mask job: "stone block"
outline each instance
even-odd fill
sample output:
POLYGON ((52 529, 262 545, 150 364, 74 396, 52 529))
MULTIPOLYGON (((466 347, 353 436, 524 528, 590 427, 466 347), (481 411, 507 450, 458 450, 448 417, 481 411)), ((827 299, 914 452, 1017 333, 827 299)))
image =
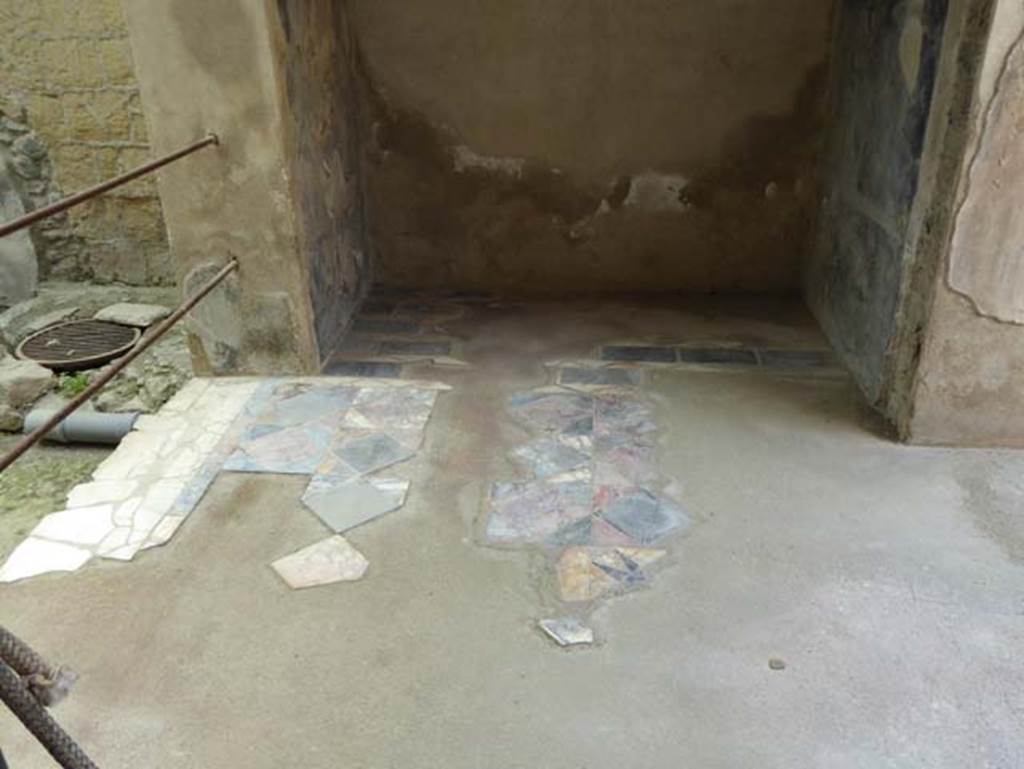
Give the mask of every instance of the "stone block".
POLYGON ((0 359, 0 406, 6 406, 15 410, 22 410, 29 406, 49 390, 54 379, 54 374, 50 370, 31 361, 21 360, 8 355, 0 359))
POLYGON ((75 29, 78 34, 85 36, 109 36, 111 33, 125 35, 125 24, 120 6, 119 0, 67 0, 68 11, 74 20, 75 29))
POLYGON ((111 90, 86 93, 68 93, 61 95, 68 138, 79 141, 127 141, 130 137, 131 124, 128 108, 129 95, 122 91, 111 90))
POLYGON ((132 303, 119 303, 103 308, 94 315, 95 319, 145 328, 166 317, 172 312, 169 308, 159 305, 132 303))
POLYGON ((129 41, 125 39, 111 39, 97 41, 97 49, 104 69, 106 81, 109 85, 132 85, 135 81, 135 76, 129 41))

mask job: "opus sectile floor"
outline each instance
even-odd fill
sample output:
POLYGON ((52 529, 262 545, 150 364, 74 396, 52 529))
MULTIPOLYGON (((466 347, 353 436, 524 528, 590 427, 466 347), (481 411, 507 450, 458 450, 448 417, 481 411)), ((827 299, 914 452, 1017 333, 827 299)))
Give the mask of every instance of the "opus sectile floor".
POLYGON ((130 561, 139 551, 167 543, 220 471, 298 474, 311 476, 301 501, 336 534, 273 565, 291 587, 300 587, 361 577, 366 568, 365 560, 338 534, 402 506, 410 483, 385 476, 388 467, 411 458, 419 449, 437 394, 448 386, 437 383, 380 379, 302 378, 266 380, 194 379, 154 416, 142 416, 114 453, 96 469, 91 481, 75 487, 68 496, 67 509, 45 516, 0 569, 0 581, 9 582, 48 572, 76 570, 95 557, 130 561))
POLYGON ((0 569, 0 581, 10 582, 46 572, 76 570, 94 558, 130 560, 139 552, 168 542, 220 471, 308 475, 301 501, 332 535, 270 564, 289 587, 298 588, 361 579, 369 563, 341 534, 402 507, 411 489, 389 469, 412 458, 419 449, 439 391, 466 386, 512 393, 482 430, 514 422, 529 436, 509 450, 519 476, 488 478, 475 540, 484 547, 542 552, 558 609, 538 619, 539 628, 562 647, 595 642, 588 618, 604 600, 649 584, 671 549, 701 518, 675 492, 687 479, 662 477, 656 466, 660 434, 646 385, 661 372, 687 370, 790 377, 831 376, 842 373, 806 313, 782 313, 783 321, 752 321, 750 313, 725 314, 624 304, 540 305, 501 302, 484 296, 386 297, 368 299, 341 349, 325 367, 326 378, 193 380, 155 416, 143 416, 115 453, 97 469, 92 480, 71 490, 66 509, 44 518, 0 569))
POLYGON ((483 532, 484 541, 494 545, 542 548, 556 576, 559 597, 572 613, 539 621, 540 627, 561 646, 593 643, 593 633, 583 621, 599 599, 628 591, 649 581, 649 569, 666 555, 665 543, 690 529, 694 518, 665 491, 670 481, 659 476, 655 463, 657 429, 650 406, 637 391, 643 373, 617 368, 559 369, 555 377, 564 384, 537 388, 513 395, 506 404, 510 415, 533 435, 530 440, 511 449, 511 459, 527 473, 525 478, 500 481, 493 485, 483 532))

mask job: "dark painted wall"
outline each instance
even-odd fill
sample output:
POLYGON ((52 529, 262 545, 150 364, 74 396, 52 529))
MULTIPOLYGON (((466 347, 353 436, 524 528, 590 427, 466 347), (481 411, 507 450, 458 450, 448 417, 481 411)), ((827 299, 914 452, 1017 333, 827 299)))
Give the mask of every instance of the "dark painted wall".
POLYGON ((362 187, 359 107, 355 77, 354 47, 351 42, 345 3, 336 2, 305 2, 301 0, 277 0, 278 19, 283 29, 284 95, 287 105, 287 149, 301 248, 307 270, 315 333, 321 361, 327 360, 341 341, 358 302, 369 288, 370 255, 366 234, 362 187))
POLYGON ((832 121, 824 170, 825 198, 820 214, 818 243, 805 268, 805 286, 808 302, 839 355, 846 362, 871 402, 879 402, 886 377, 890 347, 896 332, 910 217, 917 191, 922 153, 936 77, 936 68, 949 0, 841 0, 838 10, 832 84, 832 121))

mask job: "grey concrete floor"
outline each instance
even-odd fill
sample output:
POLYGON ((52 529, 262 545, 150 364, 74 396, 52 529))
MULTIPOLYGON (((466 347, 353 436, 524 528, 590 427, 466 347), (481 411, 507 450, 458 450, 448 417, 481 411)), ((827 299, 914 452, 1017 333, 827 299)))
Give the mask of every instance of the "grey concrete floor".
MULTIPOLYGON (((492 311, 460 327, 474 370, 440 375, 457 388, 440 399, 419 457, 402 468, 414 482, 405 508, 347 535, 372 563, 363 581, 291 593, 269 569, 268 562, 325 534, 321 524, 298 503, 306 478, 222 474, 173 543, 127 564, 101 564, 76 574, 0 587, 0 618, 46 652, 77 667, 82 681, 55 713, 102 767, 577 767, 939 768, 1024 767, 1024 454, 907 448, 881 438, 847 380, 679 371, 653 373, 649 386, 663 430, 660 470, 678 482, 684 503, 701 519, 647 588, 607 602, 593 617, 600 641, 594 648, 564 652, 541 637, 533 623, 555 610, 548 572, 537 553, 482 548, 474 534, 490 482, 511 473, 503 452, 521 435, 501 411, 506 394, 543 382, 540 359, 583 353, 596 341, 646 331, 652 338, 745 335, 762 340, 814 344, 817 332, 801 312, 781 307, 734 308, 728 318, 711 310, 593 306, 492 311), (782 671, 768 669, 773 656, 786 661, 782 671)), ((8 714, 0 714, 0 743, 15 769, 53 765, 8 714)))

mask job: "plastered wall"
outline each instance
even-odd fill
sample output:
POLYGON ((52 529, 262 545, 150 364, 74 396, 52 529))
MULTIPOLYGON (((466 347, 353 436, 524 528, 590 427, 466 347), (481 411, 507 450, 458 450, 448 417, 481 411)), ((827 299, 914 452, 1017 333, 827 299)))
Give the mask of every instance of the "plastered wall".
POLYGON ((818 201, 816 174, 823 130, 831 3, 820 0, 638 0, 628 3, 563 0, 477 1, 352 0, 348 7, 360 58, 369 154, 366 170, 378 284, 395 287, 466 289, 538 294, 638 291, 795 291, 818 201))

